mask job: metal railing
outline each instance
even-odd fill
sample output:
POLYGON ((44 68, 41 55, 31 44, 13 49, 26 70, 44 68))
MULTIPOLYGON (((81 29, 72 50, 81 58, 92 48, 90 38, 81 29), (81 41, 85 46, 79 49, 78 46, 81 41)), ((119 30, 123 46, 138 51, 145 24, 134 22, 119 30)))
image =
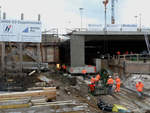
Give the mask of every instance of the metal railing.
POLYGON ((145 61, 150 61, 150 55, 148 54, 128 54, 126 55, 119 55, 119 59, 121 59, 129 61, 142 61, 147 62, 145 61))
MULTIPOLYGON (((108 31, 121 32, 126 32, 130 31, 135 32, 146 32, 144 31, 149 32, 150 32, 150 29, 143 29, 145 28, 141 29, 137 28, 138 29, 132 30, 129 29, 127 30, 128 29, 124 30, 123 28, 115 29, 111 29, 107 28, 107 30, 106 30, 103 28, 81 28, 83 29, 79 28, 66 28, 66 33, 78 32, 79 31, 108 31)), ((144 35, 144 34, 143 33, 143 35, 144 35)))

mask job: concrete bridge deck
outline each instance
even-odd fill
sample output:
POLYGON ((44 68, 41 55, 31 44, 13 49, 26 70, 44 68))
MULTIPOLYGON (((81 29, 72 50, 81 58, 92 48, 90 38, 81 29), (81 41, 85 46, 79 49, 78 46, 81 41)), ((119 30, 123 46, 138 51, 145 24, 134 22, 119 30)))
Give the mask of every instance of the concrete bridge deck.
POLYGON ((144 36, 145 32, 147 34, 149 39, 150 39, 150 31, 86 31, 88 30, 82 31, 78 31, 74 31, 68 34, 70 37, 70 55, 71 59, 70 63, 72 67, 85 66, 85 57, 91 56, 93 56, 87 59, 89 60, 93 60, 93 57, 99 57, 95 55, 99 52, 101 54, 110 54, 114 53, 119 50, 124 51, 124 52, 128 50, 134 52, 132 51, 139 52, 139 53, 145 50, 147 50, 144 36), (89 49, 90 51, 86 50, 87 46, 91 47, 91 46, 95 48, 96 49, 89 49), (89 52, 92 52, 91 55, 89 52), (91 44, 93 45, 88 45, 91 44), (105 49, 107 50, 102 50, 105 49), (105 52, 102 52, 103 51, 105 52), (96 53, 93 53, 94 52, 96 53), (88 53, 88 56, 87 54, 88 53))

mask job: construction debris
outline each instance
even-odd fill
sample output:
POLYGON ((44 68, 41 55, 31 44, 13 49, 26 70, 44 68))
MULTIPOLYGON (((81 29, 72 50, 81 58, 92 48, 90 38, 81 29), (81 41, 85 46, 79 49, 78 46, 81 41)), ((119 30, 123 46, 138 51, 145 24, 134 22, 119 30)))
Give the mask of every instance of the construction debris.
POLYGON ((46 102, 46 100, 44 99, 35 99, 25 104, 13 104, 5 105, 1 106, 0 104, 0 112, 7 113, 17 112, 22 113, 50 113, 68 113, 72 112, 79 113, 88 113, 89 109, 88 110, 88 105, 83 103, 79 103, 75 101, 71 100, 67 101, 63 101, 51 102, 46 102))
POLYGON ((36 72, 36 70, 34 70, 32 71, 28 74, 30 76, 36 72))
POLYGON ((45 82, 48 84, 51 84, 49 83, 54 82, 45 76, 43 75, 41 75, 37 77, 40 81, 45 82))

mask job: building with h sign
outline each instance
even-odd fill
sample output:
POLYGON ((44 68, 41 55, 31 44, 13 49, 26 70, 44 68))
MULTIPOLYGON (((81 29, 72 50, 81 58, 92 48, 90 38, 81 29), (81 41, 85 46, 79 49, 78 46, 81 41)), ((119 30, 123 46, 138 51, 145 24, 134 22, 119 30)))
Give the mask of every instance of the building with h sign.
POLYGON ((31 21, 15 20, 0 20, 0 41, 5 42, 41 42, 41 34, 42 36, 41 29, 41 22, 39 21, 31 21))
POLYGON ((29 71, 34 70, 40 70, 47 69, 48 67, 48 63, 51 63, 51 65, 59 61, 59 50, 58 46, 59 41, 58 37, 54 37, 53 34, 43 34, 43 38, 42 39, 41 23, 39 18, 38 21, 24 21, 22 16, 22 20, 8 20, 6 19, 0 20, 0 56, 1 60, 0 64, 1 68, 0 70, 3 76, 4 75, 10 73, 16 75, 26 75, 29 71), (20 73, 15 73, 18 72, 20 73))

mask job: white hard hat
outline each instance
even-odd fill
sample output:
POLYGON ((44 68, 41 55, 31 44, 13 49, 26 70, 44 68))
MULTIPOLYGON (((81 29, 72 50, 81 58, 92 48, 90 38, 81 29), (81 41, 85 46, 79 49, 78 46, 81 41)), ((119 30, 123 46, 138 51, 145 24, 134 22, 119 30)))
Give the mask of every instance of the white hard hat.
POLYGON ((112 76, 109 76, 110 79, 112 76))

